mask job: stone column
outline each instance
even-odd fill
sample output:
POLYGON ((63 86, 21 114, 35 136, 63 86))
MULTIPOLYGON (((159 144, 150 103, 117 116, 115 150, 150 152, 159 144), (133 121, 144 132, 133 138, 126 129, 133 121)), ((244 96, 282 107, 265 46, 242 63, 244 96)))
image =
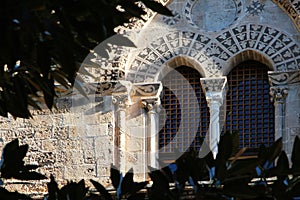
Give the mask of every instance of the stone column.
POLYGON ((158 128, 159 118, 158 111, 159 113, 160 100, 159 96, 160 96, 162 89, 162 85, 159 81, 158 83, 150 83, 134 84, 131 94, 131 98, 133 102, 140 102, 142 107, 146 111, 145 115, 146 119, 146 130, 144 140, 144 147, 143 151, 145 158, 144 162, 145 170, 145 174, 147 171, 149 166, 156 168, 158 168, 158 161, 159 145, 158 128))
POLYGON ((114 96, 112 100, 112 102, 115 106, 115 132, 114 136, 115 146, 114 150, 115 148, 114 154, 115 152, 114 159, 114 165, 115 165, 119 168, 122 173, 126 172, 126 164, 125 166, 126 160, 126 154, 125 156, 126 148, 126 110, 128 106, 128 95, 120 95, 118 96, 114 96))
POLYGON ((153 98, 155 99, 151 99, 143 100, 142 103, 143 108, 147 111, 147 136, 148 145, 146 145, 150 148, 148 154, 147 152, 148 156, 147 162, 148 161, 147 165, 149 165, 154 168, 158 168, 159 167, 158 162, 159 142, 158 131, 159 116, 158 115, 160 103, 160 99, 158 98, 153 98))
POLYGON ((275 109, 275 140, 282 137, 282 141, 283 149, 287 154, 288 158, 290 159, 292 152, 293 145, 295 136, 295 131, 300 129, 300 125, 298 115, 300 112, 300 78, 300 73, 299 69, 294 71, 280 71, 276 72, 274 71, 268 72, 269 82, 271 86, 270 90, 270 94, 274 103, 275 109))
POLYGON ((274 103, 275 111, 275 140, 280 139, 278 138, 283 137, 283 142, 286 135, 285 132, 285 126, 286 106, 286 98, 288 94, 288 90, 287 87, 281 86, 275 86, 270 88, 271 101, 275 102, 274 103))
POLYGON ((222 77, 218 78, 201 78, 201 85, 206 95, 206 99, 208 103, 208 105, 210 109, 210 122, 208 134, 209 134, 208 141, 210 149, 215 158, 218 152, 218 144, 220 139, 221 129, 220 124, 224 124, 220 122, 220 116, 221 114, 220 109, 223 104, 225 100, 225 96, 227 91, 227 78, 225 77, 222 77))

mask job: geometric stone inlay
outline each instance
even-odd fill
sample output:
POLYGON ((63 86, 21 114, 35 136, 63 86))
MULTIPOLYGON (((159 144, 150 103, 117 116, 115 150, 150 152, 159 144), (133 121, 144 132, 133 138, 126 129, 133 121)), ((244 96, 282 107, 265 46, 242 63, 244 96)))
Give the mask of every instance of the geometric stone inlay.
POLYGON ((264 10, 264 6, 266 6, 258 1, 252 1, 251 5, 247 6, 247 8, 246 12, 249 13, 254 16, 255 15, 259 15, 264 10))
POLYGON ((222 32, 214 38, 208 35, 201 33, 197 33, 185 31, 179 32, 171 32, 166 35, 156 39, 139 53, 131 64, 131 67, 126 76, 126 80, 134 82, 141 82, 154 81, 164 64, 169 60, 178 56, 185 56, 193 59, 203 67, 207 77, 220 76, 223 67, 229 59, 242 52, 248 50, 253 50, 261 53, 267 56, 274 64, 274 71, 288 71, 300 69, 300 47, 293 39, 283 32, 265 25, 255 24, 244 24, 222 32))

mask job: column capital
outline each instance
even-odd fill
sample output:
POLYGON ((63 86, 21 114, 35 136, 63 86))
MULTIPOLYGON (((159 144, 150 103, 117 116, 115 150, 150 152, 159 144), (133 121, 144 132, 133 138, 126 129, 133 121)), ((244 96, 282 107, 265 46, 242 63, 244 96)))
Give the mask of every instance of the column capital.
POLYGON ((158 113, 160 110, 160 104, 161 106, 160 98, 157 98, 153 99, 145 99, 141 101, 141 107, 145 109, 147 112, 151 112, 158 113))
POLYGON ((217 78, 202 78, 200 79, 202 88, 206 95, 206 100, 208 101, 209 107, 213 101, 214 104, 215 103, 219 103, 221 107, 225 99, 226 94, 228 90, 227 77, 219 77, 217 78))
POLYGON ((162 82, 157 82, 153 83, 141 83, 133 84, 130 92, 130 96, 133 102, 140 102, 142 108, 143 108, 148 112, 158 112, 159 110, 158 111, 161 102, 160 101, 160 95, 162 91, 163 87, 161 83, 162 82))
POLYGON ((116 106, 119 109, 126 109, 129 105, 129 99, 127 94, 121 94, 117 95, 114 95, 112 98, 112 104, 116 106))
POLYGON ((271 97, 271 101, 275 103, 284 103, 286 98, 288 94, 288 87, 282 86, 274 86, 270 88, 270 93, 269 93, 271 97))

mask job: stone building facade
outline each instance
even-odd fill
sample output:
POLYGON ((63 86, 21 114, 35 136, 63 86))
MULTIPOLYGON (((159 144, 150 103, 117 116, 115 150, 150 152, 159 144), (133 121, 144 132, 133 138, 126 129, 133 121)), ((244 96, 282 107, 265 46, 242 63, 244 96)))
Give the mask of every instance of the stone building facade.
MULTIPOLYGON (((124 173, 132 167, 136 174, 136 179, 147 179, 148 166, 157 167, 163 163, 159 159, 161 150, 159 133, 163 126, 160 121, 162 111, 166 111, 162 103, 162 94, 164 90, 164 78, 178 67, 185 66, 196 70, 199 74, 199 82, 207 104, 209 119, 205 139, 213 152, 217 153, 217 143, 229 111, 225 104, 229 93, 228 76, 235 67, 247 61, 255 61, 267 67, 269 84, 268 93, 274 107, 274 127, 273 136, 274 140, 282 136, 284 149, 290 155, 294 136, 300 134, 300 32, 300 0, 224 0, 220 1, 202 0, 161 0, 174 12, 174 17, 168 17, 149 12, 146 21, 137 21, 130 25, 118 28, 118 32, 130 38, 136 47, 125 47, 121 45, 114 45, 119 38, 106 41, 109 47, 108 56, 102 57, 96 54, 102 47, 96 47, 92 66, 82 65, 94 76, 79 75, 84 82, 82 86, 88 97, 84 97, 75 90, 72 94, 57 99, 58 110, 33 111, 34 119, 0 118, 0 134, 2 146, 14 138, 19 138, 21 142, 30 144, 30 151, 27 157, 28 162, 41 164, 40 171, 47 175, 54 174, 58 180, 97 179, 109 183, 109 169, 112 163, 124 173)), ((24 191, 30 188, 41 188, 46 185, 41 181, 41 187, 29 185, 22 186, 24 191)), ((185 127, 183 119, 179 128, 191 131, 191 127, 185 127)), ((196 121, 201 112, 196 105, 195 117, 196 121)), ((184 110, 182 105, 182 113, 190 114, 190 110, 184 110)), ((183 142, 180 137, 177 143, 183 142)))

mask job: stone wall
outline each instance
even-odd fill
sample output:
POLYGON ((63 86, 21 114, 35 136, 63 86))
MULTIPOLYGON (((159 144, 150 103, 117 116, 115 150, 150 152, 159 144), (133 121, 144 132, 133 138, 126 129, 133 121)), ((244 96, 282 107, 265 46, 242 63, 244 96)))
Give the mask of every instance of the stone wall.
MULTIPOLYGON (((0 148, 2 149, 5 144, 18 137, 21 144, 29 144, 29 151, 26 157, 26 164, 39 164, 41 167, 37 170, 48 177, 53 174, 59 183, 63 184, 68 180, 94 179, 102 182, 107 185, 108 181, 110 165, 113 163, 113 157, 111 139, 114 131, 112 112, 91 114, 77 113, 71 110, 72 98, 64 98, 57 100, 58 110, 53 109, 53 112, 46 109, 42 111, 32 111, 33 115, 33 119, 14 119, 10 116, 7 118, 0 118, 0 134, 1 143, 0 148)), ((34 193, 38 193, 45 192, 46 183, 50 180, 37 181, 35 185, 29 184, 14 184, 21 182, 16 180, 7 180, 7 187, 13 190, 17 188, 19 192, 34 193)))

